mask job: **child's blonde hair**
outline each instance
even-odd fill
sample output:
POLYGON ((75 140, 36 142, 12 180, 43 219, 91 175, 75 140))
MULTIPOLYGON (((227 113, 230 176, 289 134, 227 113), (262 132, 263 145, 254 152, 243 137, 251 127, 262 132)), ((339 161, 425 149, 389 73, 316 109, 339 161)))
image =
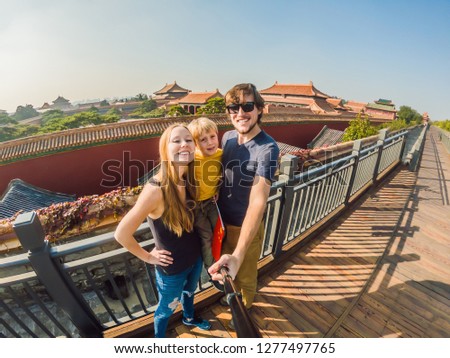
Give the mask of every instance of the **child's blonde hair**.
POLYGON ((215 122, 206 117, 200 117, 195 119, 194 119, 189 123, 188 128, 191 133, 196 144, 198 144, 198 140, 202 134, 208 132, 212 130, 218 133, 218 128, 215 122))

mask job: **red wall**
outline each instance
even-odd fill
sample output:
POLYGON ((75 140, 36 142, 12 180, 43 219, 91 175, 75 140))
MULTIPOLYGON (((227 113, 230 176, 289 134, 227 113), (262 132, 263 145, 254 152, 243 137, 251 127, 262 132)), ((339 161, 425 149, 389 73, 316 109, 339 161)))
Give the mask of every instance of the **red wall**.
POLYGON ((153 161, 158 161, 158 148, 159 138, 148 138, 150 139, 92 147, 15 162, 0 167, 0 193, 4 192, 9 182, 15 178, 19 178, 29 183, 48 190, 80 196, 91 194, 101 194, 112 190, 120 186, 137 185, 137 179, 153 167, 153 161))
MULTIPOLYGON (((158 160, 158 148, 159 138, 149 138, 149 139, 104 145, 82 149, 15 162, 0 167, 0 195, 5 191, 9 182, 16 177, 36 186, 53 191, 80 196, 94 194, 101 194, 112 190, 120 186, 137 186, 137 179, 151 169, 158 160)), ((319 133, 325 123, 329 128, 344 130, 347 125, 346 121, 335 121, 331 122, 284 125, 271 125, 263 126, 264 130, 276 140, 284 143, 303 148, 319 133)))

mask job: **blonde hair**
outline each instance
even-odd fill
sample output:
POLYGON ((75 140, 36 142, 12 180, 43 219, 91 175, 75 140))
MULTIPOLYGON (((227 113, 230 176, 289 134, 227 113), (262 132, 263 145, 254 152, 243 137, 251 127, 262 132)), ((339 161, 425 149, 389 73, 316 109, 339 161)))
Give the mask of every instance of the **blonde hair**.
POLYGON ((189 123, 188 128, 192 135, 196 144, 198 145, 198 141, 201 135, 210 131, 214 131, 218 134, 218 128, 215 122, 206 117, 200 117, 195 119, 194 119, 189 123))
POLYGON ((174 170, 172 162, 168 153, 168 146, 172 130, 177 127, 182 127, 189 131, 188 127, 182 123, 176 123, 169 126, 162 134, 159 143, 160 165, 160 169, 155 176, 159 182, 163 193, 164 203, 164 211, 162 215, 162 219, 165 226, 180 237, 183 231, 191 232, 193 229, 194 217, 193 210, 195 206, 196 190, 196 182, 194 176, 194 161, 188 164, 187 178, 185 178, 186 184, 186 202, 183 202, 179 195, 178 186, 180 179, 176 170, 174 170))

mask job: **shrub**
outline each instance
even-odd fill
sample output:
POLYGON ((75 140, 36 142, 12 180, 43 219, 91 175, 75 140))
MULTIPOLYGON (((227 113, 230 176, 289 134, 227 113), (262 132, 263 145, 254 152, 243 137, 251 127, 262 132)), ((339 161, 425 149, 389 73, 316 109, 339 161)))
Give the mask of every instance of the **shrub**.
POLYGON ((359 112, 355 119, 351 120, 348 127, 345 130, 343 137, 343 142, 355 140, 360 139, 374 135, 378 132, 377 128, 371 125, 369 119, 367 115, 363 118, 359 112))

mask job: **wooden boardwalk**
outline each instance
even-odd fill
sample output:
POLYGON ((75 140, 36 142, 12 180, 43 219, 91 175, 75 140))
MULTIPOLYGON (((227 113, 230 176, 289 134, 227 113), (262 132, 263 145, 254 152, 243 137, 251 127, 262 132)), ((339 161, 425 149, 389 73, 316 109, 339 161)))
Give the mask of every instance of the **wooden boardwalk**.
MULTIPOLYGON (((271 271, 260 276, 257 297, 250 314, 264 337, 310 337, 450 337, 450 156, 429 130, 419 171, 414 173, 401 166, 383 181, 382 185, 372 189, 357 202, 349 213, 343 215, 326 230, 271 271)), ((207 332, 188 328, 177 322, 169 331, 169 337, 236 337, 235 332, 227 329, 231 316, 230 310, 215 303, 202 311, 201 315, 212 322, 212 330, 207 332)))

